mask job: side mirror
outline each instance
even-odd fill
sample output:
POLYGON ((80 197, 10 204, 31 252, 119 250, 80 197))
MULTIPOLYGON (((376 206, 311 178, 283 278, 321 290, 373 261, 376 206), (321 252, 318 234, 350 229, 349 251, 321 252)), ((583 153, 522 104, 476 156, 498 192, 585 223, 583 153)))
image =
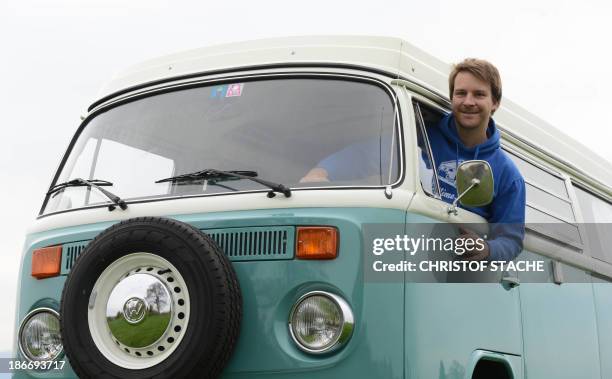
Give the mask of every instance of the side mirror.
POLYGON ((458 197, 449 208, 449 213, 457 213, 456 209, 456 205, 458 201, 464 206, 473 207, 485 206, 491 203, 493 199, 494 187, 494 182, 492 170, 488 162, 481 160, 472 160, 463 162, 458 166, 456 176, 456 185, 458 197))

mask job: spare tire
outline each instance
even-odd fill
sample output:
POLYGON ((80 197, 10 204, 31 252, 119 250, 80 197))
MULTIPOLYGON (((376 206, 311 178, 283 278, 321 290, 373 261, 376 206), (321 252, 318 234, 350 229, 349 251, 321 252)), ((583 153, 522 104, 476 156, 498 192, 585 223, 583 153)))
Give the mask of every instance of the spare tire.
POLYGON ((61 305, 61 332, 66 354, 78 377, 155 378, 180 378, 193 376, 211 378, 219 376, 230 357, 238 338, 242 311, 242 298, 237 278, 230 261, 210 237, 190 225, 171 219, 148 217, 127 220, 108 228, 91 241, 73 267, 63 289, 61 305))

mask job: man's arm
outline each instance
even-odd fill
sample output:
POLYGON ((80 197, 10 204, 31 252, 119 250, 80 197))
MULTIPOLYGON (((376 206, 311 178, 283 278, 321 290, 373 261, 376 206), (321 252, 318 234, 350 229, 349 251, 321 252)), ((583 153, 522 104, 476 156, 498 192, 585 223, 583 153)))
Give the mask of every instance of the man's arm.
POLYGON ((492 214, 489 220, 491 237, 488 243, 490 251, 489 260, 510 261, 514 259, 522 250, 525 231, 525 215, 526 193, 525 184, 522 177, 515 179, 507 189, 496 197, 492 206, 492 214))
POLYGON ((321 167, 317 167, 312 169, 311 169, 305 176, 301 178, 299 182, 301 183, 320 182, 329 182, 329 175, 326 169, 321 167))
MULTIPOLYGON (((300 179, 300 183, 317 182, 342 181, 350 181, 365 178, 369 176, 380 175, 381 167, 381 150, 379 138, 374 138, 367 141, 352 144, 328 156, 322 160, 303 177, 300 179)), ((382 159, 383 164, 389 164, 382 159)))
MULTIPOLYGON (((490 237, 486 242, 483 250, 475 250, 463 255, 462 258, 468 260, 512 261, 522 251, 524 235, 525 207, 526 192, 524 182, 522 178, 518 178, 512 182, 510 186, 501 194, 495 197, 492 207, 492 214, 489 219, 490 229, 490 237)), ((465 239, 477 239, 481 237, 467 228, 460 228, 461 234, 456 238, 465 239)))

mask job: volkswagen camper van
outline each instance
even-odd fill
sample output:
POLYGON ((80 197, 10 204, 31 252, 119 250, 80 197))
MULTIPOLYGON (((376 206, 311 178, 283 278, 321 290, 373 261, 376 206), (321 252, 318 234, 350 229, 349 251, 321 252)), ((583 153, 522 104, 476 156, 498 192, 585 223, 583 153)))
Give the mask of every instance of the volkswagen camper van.
POLYGON ((166 56, 137 65, 113 78, 90 105, 68 147, 42 203, 40 213, 27 234, 21 262, 14 346, 14 377, 171 378, 194 377, 279 378, 612 378, 612 299, 612 252, 606 244, 612 237, 604 223, 612 221, 612 167, 588 149, 505 98, 495 116, 504 149, 524 175, 527 191, 525 241, 518 260, 543 262, 539 272, 496 273, 487 283, 452 283, 434 275, 428 280, 415 280, 410 272, 372 275, 370 235, 380 227, 393 235, 407 233, 422 225, 487 224, 480 216, 442 201, 432 166, 426 131, 450 110, 447 83, 450 66, 398 38, 317 36, 273 39, 215 46, 166 56), (348 146, 358 146, 361 152, 342 164, 342 173, 330 179, 304 180, 318 163, 348 146))

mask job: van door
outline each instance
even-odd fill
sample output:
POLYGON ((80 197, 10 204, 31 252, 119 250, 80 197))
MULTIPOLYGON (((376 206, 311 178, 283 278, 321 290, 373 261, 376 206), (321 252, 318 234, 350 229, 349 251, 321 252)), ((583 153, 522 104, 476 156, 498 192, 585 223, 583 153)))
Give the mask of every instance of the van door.
MULTIPOLYGON (((519 288, 514 286, 513 278, 505 279, 500 271, 480 278, 478 283, 471 282, 457 283, 452 273, 427 273, 419 272, 417 277, 411 273, 406 274, 405 307, 405 365, 407 378, 470 378, 478 357, 493 357, 511 370, 514 378, 522 378, 522 338, 519 288)), ((439 237, 435 223, 483 222, 482 218, 462 209, 455 216, 447 213, 448 203, 442 202, 436 181, 435 164, 430 153, 426 131, 428 127, 436 127, 444 112, 433 104, 425 105, 426 99, 414 103, 415 115, 405 123, 413 126, 413 136, 405 139, 418 147, 406 161, 420 162, 411 166, 418 166, 421 183, 407 212, 406 233, 410 235, 413 230, 428 230, 439 237)))

